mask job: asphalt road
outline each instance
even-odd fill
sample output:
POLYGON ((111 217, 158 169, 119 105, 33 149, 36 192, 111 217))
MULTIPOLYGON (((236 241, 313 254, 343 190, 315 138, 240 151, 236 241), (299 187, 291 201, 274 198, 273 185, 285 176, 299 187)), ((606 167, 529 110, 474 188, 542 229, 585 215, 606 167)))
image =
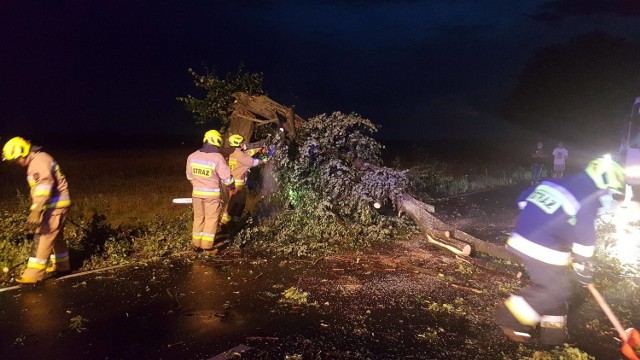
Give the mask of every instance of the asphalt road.
MULTIPOLYGON (((136 267, 128 267, 61 280, 49 280, 40 285, 25 287, 0 293, 0 347, 3 359, 147 359, 208 359, 240 344, 249 336, 262 337, 266 328, 269 336, 279 333, 279 324, 294 329, 296 321, 274 322, 269 310, 277 308, 277 290, 269 288, 273 283, 260 280, 261 271, 267 271, 264 264, 238 261, 233 263, 213 260, 203 261, 173 260, 136 267), (264 298, 265 292, 274 292, 274 298, 264 298)), ((280 275, 270 268, 270 278, 277 282, 280 275)))

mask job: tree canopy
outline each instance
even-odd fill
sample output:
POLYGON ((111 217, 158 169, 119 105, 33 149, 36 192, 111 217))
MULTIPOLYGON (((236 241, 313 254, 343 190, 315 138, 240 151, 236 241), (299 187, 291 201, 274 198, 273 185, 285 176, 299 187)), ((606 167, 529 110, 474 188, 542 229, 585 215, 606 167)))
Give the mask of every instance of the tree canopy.
POLYGON ((176 98, 179 102, 183 103, 186 109, 193 114, 197 124, 207 124, 226 125, 229 121, 229 117, 232 111, 232 106, 234 99, 232 94, 236 92, 245 92, 251 95, 264 95, 266 94, 262 87, 263 77, 263 73, 247 73, 241 64, 236 73, 228 73, 224 79, 216 75, 215 71, 206 70, 204 75, 198 74, 192 68, 188 69, 189 73, 194 77, 194 85, 205 92, 204 98, 200 99, 191 95, 176 98))
POLYGON ((595 32, 579 36, 564 44, 545 47, 538 50, 521 74, 514 89, 505 101, 504 114, 507 121, 544 135, 581 144, 614 144, 619 141, 621 125, 630 111, 634 98, 640 95, 640 45, 602 32, 595 32))
POLYGON ((377 125, 355 113, 348 114, 334 112, 330 114, 320 114, 299 124, 297 142, 292 142, 280 133, 273 138, 271 144, 276 150, 269 164, 279 187, 278 191, 261 204, 267 211, 263 211, 267 216, 257 216, 236 238, 240 244, 249 244, 269 250, 275 248, 288 254, 307 255, 317 252, 333 251, 341 246, 363 247, 377 241, 388 240, 404 227, 405 219, 396 217, 394 212, 385 215, 382 210, 393 208, 395 199, 408 185, 406 172, 381 166, 381 154, 383 146, 371 136, 379 130, 377 125))

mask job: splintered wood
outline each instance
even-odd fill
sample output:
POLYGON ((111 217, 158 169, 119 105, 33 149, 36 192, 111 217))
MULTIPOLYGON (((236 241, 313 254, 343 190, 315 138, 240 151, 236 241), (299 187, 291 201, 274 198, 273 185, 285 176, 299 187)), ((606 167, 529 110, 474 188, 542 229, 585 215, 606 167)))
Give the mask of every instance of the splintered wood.
POLYGON ((250 142, 256 127, 271 124, 275 124, 282 127, 286 132, 287 137, 294 140, 297 136, 296 124, 302 123, 304 119, 294 113, 294 109, 278 103, 265 95, 252 95, 242 92, 238 92, 233 94, 234 99, 228 132, 230 134, 239 134, 243 136, 247 142, 250 142))
POLYGON ((471 254, 472 249, 470 244, 466 243, 450 237, 440 237, 433 234, 426 233, 427 241, 432 244, 444 249, 451 251, 457 255, 468 256, 471 254))

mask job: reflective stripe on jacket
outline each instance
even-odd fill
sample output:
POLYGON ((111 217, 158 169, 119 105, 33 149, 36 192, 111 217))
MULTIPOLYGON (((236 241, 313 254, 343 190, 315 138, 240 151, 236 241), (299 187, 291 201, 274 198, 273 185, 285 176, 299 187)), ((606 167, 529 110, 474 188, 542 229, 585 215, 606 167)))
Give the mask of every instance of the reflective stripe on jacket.
POLYGON ((220 198, 220 185, 229 185, 234 182, 230 170, 223 156, 218 152, 209 153, 199 150, 189 155, 186 165, 186 176, 192 183, 193 188, 192 197, 203 198, 220 198))
POLYGON ((246 183, 247 173, 249 169, 258 165, 262 162, 261 161, 252 157, 248 152, 250 151, 255 154, 257 151, 248 150, 245 152, 240 149, 241 148, 236 148, 234 152, 229 155, 229 166, 230 168, 237 187, 243 187, 246 183))
POLYGON ((30 193, 33 204, 41 204, 45 209, 52 208, 60 208, 69 207, 71 204, 67 180, 56 161, 48 154, 44 152, 30 154, 31 158, 27 167, 27 181, 30 186, 30 193))
POLYGON ((567 251, 559 251, 538 244, 523 237, 516 233, 513 233, 507 242, 507 245, 512 248, 535 259, 548 264, 562 266, 568 265, 570 261, 571 253, 567 251))

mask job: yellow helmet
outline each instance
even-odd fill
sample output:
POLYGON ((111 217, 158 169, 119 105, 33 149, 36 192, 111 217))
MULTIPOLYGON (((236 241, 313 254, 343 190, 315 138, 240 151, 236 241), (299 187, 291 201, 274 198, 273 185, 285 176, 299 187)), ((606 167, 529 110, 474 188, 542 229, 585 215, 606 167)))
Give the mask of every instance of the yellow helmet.
POLYGON ((625 187, 624 169, 609 156, 605 154, 605 156, 593 160, 587 165, 586 172, 594 182, 597 187, 603 189, 610 189, 623 194, 625 187))
POLYGON ((234 147, 238 147, 244 141, 244 137, 238 134, 234 134, 229 137, 229 145, 234 147))
POLYGON ((26 140, 21 137, 14 137, 5 144, 3 148, 3 161, 8 160, 14 160, 20 157, 26 157, 31 149, 31 144, 26 140))
POLYGON ((215 146, 221 147, 222 145, 223 140, 221 134, 216 130, 210 130, 205 133, 203 141, 204 142, 211 144, 215 146))

